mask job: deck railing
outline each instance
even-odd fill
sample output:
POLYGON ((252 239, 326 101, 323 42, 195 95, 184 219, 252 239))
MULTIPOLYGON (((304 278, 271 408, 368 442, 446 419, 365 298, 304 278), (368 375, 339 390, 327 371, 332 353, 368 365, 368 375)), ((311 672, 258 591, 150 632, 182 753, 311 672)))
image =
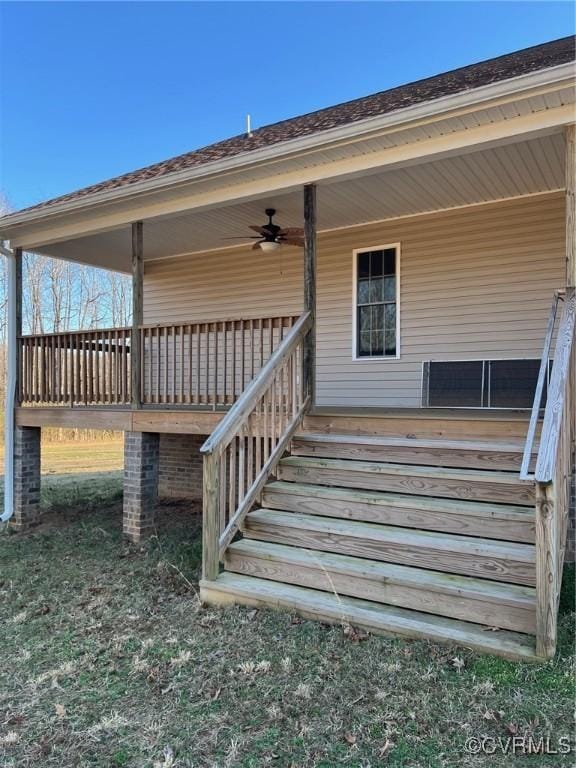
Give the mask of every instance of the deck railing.
MULTIPOLYGON (((141 390, 139 400, 143 405, 189 405, 193 407, 225 407, 235 402, 247 384, 258 372, 281 342, 298 317, 292 314, 272 317, 247 319, 231 319, 198 323, 146 325, 139 328, 141 390)), ((104 406, 126 406, 132 402, 131 349, 132 328, 113 328, 24 336, 20 340, 19 400, 23 405, 104 406)))
POLYGON ((203 524, 203 578, 208 581, 216 579, 222 554, 232 539, 288 445, 309 406, 311 394, 305 391, 304 356, 305 340, 312 327, 312 315, 306 311, 288 333, 283 341, 201 448, 204 455, 203 524))
MULTIPOLYGON (((575 340, 576 318, 576 290, 572 288, 566 291, 562 315, 558 329, 554 354, 554 358, 534 475, 536 486, 536 527, 535 531, 537 624, 536 646, 537 654, 544 658, 551 658, 555 652, 557 628, 557 616, 566 541, 571 490, 574 468, 574 442, 576 435, 576 347, 575 340)), ((537 397, 542 395, 537 390, 537 397)))
POLYGON ((229 405, 235 402, 248 383, 262 367, 299 316, 288 315, 254 319, 232 319, 190 324, 144 326, 140 329, 142 372, 142 402, 149 404, 187 404, 212 407, 229 405))
POLYGON ((20 354, 19 401, 23 404, 64 405, 125 405, 131 402, 130 368, 130 328, 111 328, 105 329, 25 336, 20 338, 20 354))

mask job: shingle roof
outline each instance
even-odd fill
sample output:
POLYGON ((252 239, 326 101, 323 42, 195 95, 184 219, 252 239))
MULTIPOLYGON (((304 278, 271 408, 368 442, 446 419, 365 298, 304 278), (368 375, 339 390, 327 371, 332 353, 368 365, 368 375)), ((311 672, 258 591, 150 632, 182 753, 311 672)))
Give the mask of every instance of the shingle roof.
POLYGON ((84 188, 38 204, 24 210, 38 209, 87 197, 94 193, 121 188, 140 182, 153 179, 290 140, 315 134, 323 131, 458 93, 566 63, 575 59, 576 36, 570 36, 434 76, 256 129, 250 135, 242 134, 84 188))

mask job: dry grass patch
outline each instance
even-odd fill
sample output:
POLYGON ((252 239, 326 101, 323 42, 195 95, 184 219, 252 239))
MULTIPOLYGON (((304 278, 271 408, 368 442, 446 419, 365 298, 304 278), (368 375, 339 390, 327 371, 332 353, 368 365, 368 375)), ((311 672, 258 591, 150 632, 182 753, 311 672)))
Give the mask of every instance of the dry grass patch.
POLYGON ((196 594, 201 551, 198 511, 183 503, 164 507, 160 535, 142 548, 122 542, 118 502, 96 512, 68 512, 61 522, 31 536, 0 534, 0 605, 2 661, 0 668, 0 765, 4 768, 95 766, 102 768, 209 768, 279 766, 331 768, 341 765, 369 768, 382 765, 433 768, 444 766, 570 765, 567 757, 466 756, 463 746, 468 736, 507 737, 511 732, 558 736, 571 733, 573 696, 572 605, 563 605, 560 652, 554 661, 543 665, 518 664, 426 642, 409 642, 370 636, 357 643, 345 628, 326 626, 271 611, 202 608, 196 594))

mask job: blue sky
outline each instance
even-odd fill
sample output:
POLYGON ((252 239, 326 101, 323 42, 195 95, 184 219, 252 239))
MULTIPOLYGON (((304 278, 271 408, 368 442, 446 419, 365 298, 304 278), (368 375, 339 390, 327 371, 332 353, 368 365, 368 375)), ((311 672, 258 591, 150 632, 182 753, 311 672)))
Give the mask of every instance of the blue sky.
POLYGON ((255 127, 575 32, 572 2, 352 2, 174 2, 39 2, 1 3, 0 71, 1 75, 1 188, 12 207, 19 208, 242 132, 248 111, 255 127))

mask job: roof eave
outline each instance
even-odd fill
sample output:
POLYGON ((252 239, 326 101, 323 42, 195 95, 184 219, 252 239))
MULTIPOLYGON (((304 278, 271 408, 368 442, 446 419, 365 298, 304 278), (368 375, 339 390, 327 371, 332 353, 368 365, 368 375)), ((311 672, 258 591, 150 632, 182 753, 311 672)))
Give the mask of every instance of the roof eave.
POLYGON ((58 203, 42 208, 19 212, 0 218, 0 227, 3 231, 22 225, 97 207, 101 205, 179 186, 186 183, 225 174, 229 172, 247 170, 261 164, 290 157, 339 142, 366 138, 366 135, 401 126, 419 120, 425 120, 459 108, 481 106, 486 102, 502 97, 519 95, 539 87, 561 85, 567 81, 572 83, 576 75, 576 61, 544 69, 453 94, 341 126, 236 155, 156 178, 88 195, 84 197, 58 203))

